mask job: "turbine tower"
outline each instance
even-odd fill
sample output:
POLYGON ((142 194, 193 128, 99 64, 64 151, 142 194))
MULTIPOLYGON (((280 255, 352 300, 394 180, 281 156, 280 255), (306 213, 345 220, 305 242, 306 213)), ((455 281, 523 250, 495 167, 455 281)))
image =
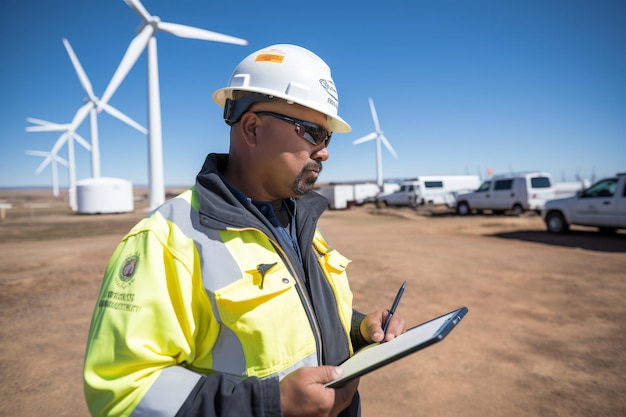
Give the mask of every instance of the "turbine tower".
POLYGON ((162 22, 159 17, 150 15, 139 0, 124 0, 126 4, 142 17, 143 23, 137 35, 131 42, 103 95, 101 100, 106 103, 114 93, 143 51, 147 47, 148 110, 149 162, 149 188, 150 210, 154 209, 165 201, 162 143, 160 97, 158 75, 157 44, 155 35, 158 31, 169 33, 179 37, 235 44, 244 46, 248 44, 246 40, 202 29, 174 23, 162 22))
POLYGON ((63 37, 63 42, 81 84, 87 96, 84 106, 87 110, 84 110, 84 115, 77 122, 76 129, 81 124, 89 113, 90 119, 91 160, 91 171, 92 177, 97 178, 101 176, 100 162, 99 141, 97 119, 97 108, 101 108, 112 116, 133 127, 142 133, 147 134, 147 129, 139 124, 135 121, 107 103, 108 100, 100 100, 95 95, 91 83, 82 66, 68 40, 63 37))
POLYGON ((68 162, 61 157, 51 152, 39 151, 31 150, 27 150, 25 154, 36 156, 40 156, 45 158, 36 170, 36 174, 40 174, 49 163, 51 166, 52 177, 53 193, 54 197, 59 197, 59 192, 58 171, 57 162, 65 166, 68 166, 68 162))
POLYGON ((376 155, 377 177, 377 184, 380 190, 383 191, 382 155, 381 141, 391 154, 398 160, 398 156, 380 128, 380 126, 374 104, 373 99, 369 97, 369 104, 373 121, 375 127, 375 131, 353 141, 354 146, 355 145, 366 142, 370 140, 376 140, 376 155))

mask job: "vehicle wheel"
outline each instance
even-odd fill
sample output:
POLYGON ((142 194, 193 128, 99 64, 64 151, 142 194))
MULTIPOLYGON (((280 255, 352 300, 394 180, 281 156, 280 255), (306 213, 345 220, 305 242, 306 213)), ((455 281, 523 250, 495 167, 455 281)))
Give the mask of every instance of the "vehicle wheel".
POLYGON ((523 207, 519 204, 515 204, 512 209, 513 215, 518 217, 522 215, 524 212, 524 211, 523 207))
POLYGON ((471 211, 468 204, 465 202, 461 202, 457 204, 457 208, 456 210, 457 214, 462 215, 467 215, 471 213, 471 211))
POLYGON ((386 201, 382 200, 377 200, 376 203, 376 207, 379 208, 383 208, 387 207, 387 205, 386 201))
POLYGON ((565 220, 562 214, 558 212, 549 212, 546 216, 545 221, 548 231, 552 233, 565 233, 569 230, 569 226, 565 220))

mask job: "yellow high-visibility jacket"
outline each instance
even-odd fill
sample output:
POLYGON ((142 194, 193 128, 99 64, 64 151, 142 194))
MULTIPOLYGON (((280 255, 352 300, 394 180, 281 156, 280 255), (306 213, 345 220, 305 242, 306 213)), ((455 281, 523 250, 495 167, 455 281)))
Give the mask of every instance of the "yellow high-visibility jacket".
MULTIPOLYGON (((328 203, 313 192, 296 201, 299 242, 303 263, 282 247, 270 223, 254 206, 241 204, 224 185, 217 171, 225 156, 209 155, 195 186, 167 202, 138 223, 122 240, 107 265, 89 332, 84 368, 85 395, 91 414, 100 416, 160 415, 281 416, 278 380, 298 367, 340 363, 354 352, 351 335, 363 316, 352 311, 352 297, 345 272, 349 260, 330 247, 316 226, 317 219, 328 203)), ((357 416, 359 405, 357 397, 344 416, 357 416)))

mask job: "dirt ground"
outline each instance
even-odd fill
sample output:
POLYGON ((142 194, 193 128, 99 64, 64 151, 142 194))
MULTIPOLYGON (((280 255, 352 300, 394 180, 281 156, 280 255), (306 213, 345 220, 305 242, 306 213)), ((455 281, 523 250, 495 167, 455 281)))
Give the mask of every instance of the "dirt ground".
MULTIPOLYGON (((327 212, 320 223, 332 245, 353 261, 348 269, 357 308, 363 311, 389 307, 401 282, 407 279, 407 287, 397 312, 412 326, 461 306, 468 306, 469 314, 444 341, 360 378, 364 417, 424 416, 447 417, 511 416, 624 417, 626 411, 626 234, 601 235, 592 229, 576 228, 567 236, 548 235, 539 216, 531 214, 520 217, 480 215, 460 217, 441 211, 432 212, 407 209, 378 210, 368 205, 347 210, 327 212)), ((88 416, 82 393, 81 371, 85 341, 104 266, 121 237, 145 212, 145 201, 138 202, 134 213, 101 215, 71 215, 65 201, 30 192, 0 192, 0 202, 12 202, 0 225, 0 416, 88 416)))

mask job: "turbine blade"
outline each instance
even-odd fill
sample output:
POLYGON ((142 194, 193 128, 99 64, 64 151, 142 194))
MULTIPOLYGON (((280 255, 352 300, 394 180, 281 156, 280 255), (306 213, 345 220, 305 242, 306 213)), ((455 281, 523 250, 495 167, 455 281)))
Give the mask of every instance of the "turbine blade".
POLYGON ((353 141, 352 143, 355 145, 358 144, 374 139, 378 136, 376 132, 373 132, 353 141))
POLYGON ((393 148, 390 143, 386 138, 385 136, 381 134, 380 137, 385 146, 389 151, 395 158, 396 159, 398 159, 398 155, 397 154, 393 148))
POLYGON ((68 162, 63 158, 58 155, 43 151, 28 150, 24 152, 29 155, 45 157, 49 157, 51 161, 55 161, 60 163, 63 165, 67 166, 68 162))
POLYGON ((67 167, 68 165, 68 161, 61 157, 57 155, 55 155, 54 159, 59 163, 67 167))
POLYGON ((95 94, 94 96, 92 85, 82 66, 69 42, 66 38, 62 38, 63 42, 71 61, 78 76, 80 82, 83 88, 91 100, 95 100, 95 94))
POLYGON ((41 173, 46 166, 52 161, 52 158, 49 154, 41 163, 38 167, 35 172, 37 175, 41 173))
POLYGON ((139 0, 124 0, 126 4, 130 7, 141 16, 143 20, 147 22, 151 20, 153 18, 150 14, 141 3, 139 0))
POLYGON ((29 155, 37 156, 41 156, 44 157, 50 155, 50 152, 39 151, 31 150, 26 150, 25 153, 29 155))
POLYGON ((67 130, 70 126, 70 124, 58 124, 52 123, 52 124, 36 126, 29 126, 24 129, 28 132, 39 132, 60 131, 67 130))
POLYGON ((68 132, 67 131, 63 133, 62 133, 57 140, 54 145, 50 152, 50 154, 54 154, 56 155, 67 140, 68 136, 68 132))
POLYGON ((33 124, 43 125, 46 124, 58 124, 56 123, 40 119, 32 118, 33 117, 28 117, 27 116, 26 121, 33 124))
POLYGON ((369 98, 369 104, 372 116, 372 120, 373 119, 376 132, 378 132, 380 131, 380 127, 378 118, 374 104, 373 99, 371 98, 369 98))
POLYGON ((98 111, 99 113, 115 92, 143 51, 154 31, 153 27, 150 25, 145 25, 140 32, 131 42, 116 71, 110 81, 98 104, 98 111))
POLYGON ((63 132, 59 137, 50 151, 51 152, 46 152, 46 157, 41 163, 35 172, 35 173, 39 174, 52 160, 58 154, 60 149, 65 143, 67 139, 67 132, 63 132))
POLYGON ((123 113, 110 105, 105 103, 103 107, 106 112, 141 132, 141 133, 146 134, 148 133, 148 130, 144 127, 123 113))
POLYGON ((70 125, 69 130, 75 131, 85 119, 89 113, 89 112, 94 105, 94 103, 90 101, 81 106, 76 113, 70 125))
POLYGON ((92 150, 91 144, 82 137, 82 136, 75 132, 73 132, 73 138, 87 150, 90 151, 92 150))
POLYGON ((241 45, 245 46, 249 44, 247 40, 198 28, 174 23, 162 22, 157 22, 157 29, 162 31, 179 37, 186 38, 219 42, 241 45))

